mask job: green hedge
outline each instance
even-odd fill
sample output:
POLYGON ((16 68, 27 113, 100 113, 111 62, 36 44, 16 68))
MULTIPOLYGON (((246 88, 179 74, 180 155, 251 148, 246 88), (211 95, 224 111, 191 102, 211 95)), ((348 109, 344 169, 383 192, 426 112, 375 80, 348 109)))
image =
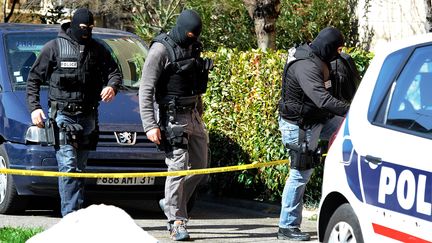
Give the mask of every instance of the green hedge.
POLYGON ((295 43, 300 43, 307 40, 311 40, 324 28, 328 26, 333 26, 339 29, 344 35, 346 44, 350 46, 358 46, 358 23, 354 10, 357 5, 354 0, 282 0, 281 14, 277 20, 277 49, 287 49, 295 43))
MULTIPOLYGON (((295 43, 301 43, 308 40, 312 40, 319 32, 323 28, 329 26, 334 26, 341 30, 345 37, 347 46, 356 46, 358 43, 358 29, 357 18, 353 10, 357 5, 355 0, 281 0, 281 11, 276 24, 276 49, 287 49, 295 43)), ((188 0, 185 7, 194 9, 201 15, 203 23, 203 31, 200 38, 204 45, 205 50, 215 51, 222 46, 226 48, 237 48, 241 50, 248 50, 257 48, 257 41, 254 29, 254 22, 249 16, 242 0, 188 0)))
MULTIPOLYGON (((215 67, 211 73, 207 91, 204 97, 205 110, 204 119, 210 134, 210 142, 212 167, 224 166, 287 159, 287 155, 282 144, 277 120, 278 116, 277 105, 280 95, 281 77, 286 56, 286 51, 274 51, 264 52, 260 50, 242 51, 235 49, 220 48, 217 52, 208 52, 204 54, 215 61, 215 67)), ((279 200, 289 171, 287 164, 231 173, 215 174, 211 176, 210 185, 214 193, 221 195, 254 198, 260 198, 266 200, 279 200)), ((318 169, 307 189, 306 197, 313 201, 317 201, 320 195, 321 181, 320 169, 318 169)), ((370 54, 351 49, 351 54, 356 54, 357 59, 368 60, 370 54)))
MULTIPOLYGON (((204 118, 210 133, 210 146, 212 154, 212 167, 275 160, 284 158, 284 152, 277 126, 277 102, 279 95, 281 71, 285 59, 282 52, 271 52, 265 53, 259 50, 254 50, 245 52, 231 49, 221 48, 216 52, 206 54, 215 61, 215 67, 211 74, 207 92, 204 97, 205 109, 204 118)), ((212 177, 213 187, 218 193, 237 194, 243 192, 247 195, 251 195, 248 190, 235 190, 243 185, 245 189, 250 189, 259 192, 262 185, 261 170, 250 170, 245 172, 216 175, 212 177)))
POLYGON ((205 50, 215 51, 222 46, 226 48, 240 48, 243 50, 247 50, 257 48, 257 43, 255 34, 253 21, 249 16, 242 0, 186 0, 186 7, 196 10, 201 16, 203 24, 203 29, 200 38, 203 44, 205 50))

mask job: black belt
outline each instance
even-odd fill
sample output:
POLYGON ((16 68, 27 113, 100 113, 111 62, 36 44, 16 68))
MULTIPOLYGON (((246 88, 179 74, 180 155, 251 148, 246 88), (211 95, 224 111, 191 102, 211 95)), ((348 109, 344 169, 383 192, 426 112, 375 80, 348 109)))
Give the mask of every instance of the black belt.
POLYGON ((57 110, 62 111, 73 113, 78 112, 87 112, 91 111, 96 110, 97 106, 93 105, 79 103, 67 102, 51 102, 51 104, 55 104, 57 109, 57 110))
MULTIPOLYGON (((193 111, 196 107, 196 102, 195 104, 191 104, 183 106, 184 105, 176 105, 175 107, 175 111, 178 112, 184 112, 193 111)), ((163 111, 167 111, 169 110, 169 106, 164 104, 162 104, 158 107, 163 111)))
POLYGON ((165 97, 159 100, 158 99, 159 108, 163 110, 169 110, 170 106, 174 106, 176 111, 180 111, 178 112, 185 111, 189 111, 194 110, 197 106, 199 98, 198 96, 177 97, 175 96, 165 96, 165 97))
POLYGON ((169 95, 157 100, 157 102, 161 105, 167 105, 173 102, 174 101, 176 105, 181 106, 196 106, 197 102, 198 102, 199 98, 198 96, 187 96, 183 97, 171 96, 169 95))

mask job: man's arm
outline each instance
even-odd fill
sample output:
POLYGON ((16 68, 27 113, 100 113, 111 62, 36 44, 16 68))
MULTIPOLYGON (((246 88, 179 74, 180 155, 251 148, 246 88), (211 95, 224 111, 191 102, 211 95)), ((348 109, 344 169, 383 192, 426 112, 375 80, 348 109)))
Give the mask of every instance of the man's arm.
POLYGON ((32 123, 39 127, 43 127, 44 121, 46 117, 44 113, 40 104, 40 87, 42 83, 48 81, 49 77, 50 77, 53 70, 53 66, 56 64, 55 53, 55 41, 51 41, 46 44, 42 49, 40 54, 33 65, 31 69, 27 80, 27 84, 26 95, 28 108, 31 114, 32 123))
POLYGON ((101 100, 105 102, 109 102, 113 100, 115 96, 119 89, 122 82, 122 75, 117 64, 109 51, 103 46, 97 43, 96 42, 99 58, 99 64, 102 71, 102 77, 104 81, 104 85, 107 85, 102 90, 100 94, 101 100))
POLYGON ((146 58, 143 68, 139 90, 139 101, 140 113, 144 130, 146 132, 154 128, 158 128, 157 120, 155 119, 154 108, 155 99, 154 97, 156 84, 164 69, 168 61, 167 52, 163 44, 156 42, 151 47, 146 58))
POLYGON ((341 116, 345 115, 349 108, 349 104, 345 102, 338 100, 327 91, 324 84, 324 76, 319 67, 315 65, 304 65, 300 61, 292 65, 298 65, 299 70, 296 73, 296 77, 299 81, 301 87, 305 93, 314 103, 317 107, 325 109, 334 114, 341 116))
POLYGON ((111 55, 111 54, 106 48, 101 45, 99 45, 100 51, 100 62, 102 70, 103 78, 106 82, 105 85, 106 85, 113 88, 114 92, 117 93, 117 92, 120 87, 123 78, 121 73, 117 64, 111 55))
POLYGON ((47 81, 50 76, 52 72, 52 64, 55 63, 54 53, 54 49, 53 49, 55 42, 48 42, 42 49, 40 54, 35 61, 29 73, 27 81, 26 94, 28 108, 30 112, 31 112, 37 109, 41 109, 40 100, 40 87, 42 83, 47 81))

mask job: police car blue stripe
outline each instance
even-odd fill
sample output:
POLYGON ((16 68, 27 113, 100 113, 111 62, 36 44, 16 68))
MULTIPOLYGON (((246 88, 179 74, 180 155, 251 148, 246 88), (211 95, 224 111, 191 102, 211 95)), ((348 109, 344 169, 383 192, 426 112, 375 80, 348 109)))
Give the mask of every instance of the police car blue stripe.
POLYGON ((345 167, 346 178, 350 189, 359 201, 382 208, 419 218, 432 222, 432 173, 430 172, 399 165, 389 162, 384 161, 378 165, 374 164, 370 165, 364 156, 359 156, 352 143, 348 126, 349 122, 349 118, 347 116, 344 128, 344 140, 342 146, 342 155, 345 167))
POLYGON ((365 157, 361 156, 361 169, 363 188, 365 195, 365 202, 372 205, 401 213, 426 220, 432 222, 432 193, 432 173, 430 172, 416 169, 387 162, 383 162, 379 165, 375 167, 369 165, 366 161, 365 157))
POLYGON ((349 123, 349 115, 347 115, 343 132, 345 138, 342 145, 342 155, 343 161, 345 166, 344 167, 348 184, 351 190, 354 194, 358 200, 363 202, 363 199, 361 190, 361 186, 359 175, 358 155, 353 146, 351 139, 349 139, 350 134, 348 125, 349 123))

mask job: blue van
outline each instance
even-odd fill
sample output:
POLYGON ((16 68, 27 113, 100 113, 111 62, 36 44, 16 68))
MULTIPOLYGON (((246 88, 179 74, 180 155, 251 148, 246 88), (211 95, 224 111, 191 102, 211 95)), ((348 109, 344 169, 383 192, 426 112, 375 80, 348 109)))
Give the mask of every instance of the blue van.
MULTIPOLYGON (((147 54, 148 48, 137 36, 127 32, 116 30, 100 28, 93 28, 93 38, 102 43, 112 54, 123 74, 123 85, 113 102, 100 104, 99 111, 100 136, 97 150, 91 151, 85 172, 149 172, 166 171, 163 152, 159 151, 155 145, 145 137, 139 113, 138 91, 141 69, 147 54)), ((44 146, 42 133, 38 127, 32 125, 31 117, 26 105, 26 82, 29 71, 32 65, 44 44, 57 36, 60 26, 55 25, 9 24, 0 24, 0 168, 8 168, 30 170, 58 171, 54 148, 50 146, 44 146)), ((58 198, 57 177, 46 177, 24 176, 0 174, 0 213, 6 214, 19 212, 26 209, 30 198, 47 197, 58 198)), ((161 177, 137 178, 131 180, 115 180, 106 178, 86 179, 86 192, 89 198, 103 199, 136 200, 144 199, 156 201, 163 197, 165 178, 161 177)), ((46 114, 48 113, 47 100, 48 85, 41 88, 41 103, 46 114)))

